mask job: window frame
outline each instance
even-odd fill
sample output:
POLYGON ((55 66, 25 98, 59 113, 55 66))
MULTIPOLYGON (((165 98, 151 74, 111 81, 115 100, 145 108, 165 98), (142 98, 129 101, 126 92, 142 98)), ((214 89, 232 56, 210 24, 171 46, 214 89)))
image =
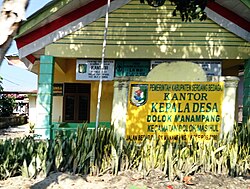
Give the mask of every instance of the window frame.
POLYGON ((63 122, 67 122, 84 123, 89 123, 90 121, 90 104, 91 88, 91 84, 75 83, 68 83, 70 84, 65 84, 64 86, 66 90, 65 90, 63 98, 63 122), (88 101, 87 108, 87 116, 86 114, 87 120, 79 120, 79 106, 78 106, 80 99, 81 96, 83 96, 87 97, 88 101), (66 102, 67 96, 73 96, 74 98, 74 105, 73 116, 73 120, 66 120, 66 109, 67 105, 66 102), (76 89, 77 87, 76 91, 70 92, 67 89, 67 85, 75 85, 76 89), (80 87, 85 87, 90 88, 86 90, 88 91, 82 92, 77 92, 80 90, 77 90, 80 87))

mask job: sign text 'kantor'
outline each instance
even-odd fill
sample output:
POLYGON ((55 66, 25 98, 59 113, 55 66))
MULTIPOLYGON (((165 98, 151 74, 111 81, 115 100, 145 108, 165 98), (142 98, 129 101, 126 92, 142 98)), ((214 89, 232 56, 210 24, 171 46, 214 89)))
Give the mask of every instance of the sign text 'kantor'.
POLYGON ((224 87, 223 82, 168 82, 170 83, 162 82, 132 82, 130 85, 130 91, 128 107, 128 112, 126 124, 126 138, 140 141, 145 137, 151 138, 155 133, 162 139, 168 139, 166 138, 174 139, 178 136, 185 140, 190 140, 193 136, 199 140, 208 140, 212 137, 215 138, 219 135, 222 117, 222 103, 224 92, 224 87))

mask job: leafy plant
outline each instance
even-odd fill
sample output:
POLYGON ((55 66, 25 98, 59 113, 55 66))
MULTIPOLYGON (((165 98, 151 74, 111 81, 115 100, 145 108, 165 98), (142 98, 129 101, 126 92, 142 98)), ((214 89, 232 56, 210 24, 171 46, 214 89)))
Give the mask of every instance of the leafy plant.
MULTIPOLYGON (((174 7, 175 5, 175 8, 172 14, 173 16, 177 16, 178 12, 179 13, 182 20, 183 21, 191 21, 195 19, 198 19, 202 21, 206 19, 207 17, 205 12, 204 11, 205 7, 206 7, 209 1, 215 1, 213 0, 169 0, 174 7)), ((155 7, 163 6, 167 0, 140 0, 141 3, 145 3, 145 1, 149 4, 148 5, 155 7)))
POLYGON ((224 174, 234 176, 244 175, 250 172, 250 148, 248 139, 249 137, 248 127, 244 126, 236 130, 233 140, 229 140, 227 137, 217 140, 212 139, 207 142, 198 142, 193 139, 189 144, 181 139, 174 142, 169 140, 163 141, 158 139, 156 134, 152 139, 145 138, 140 144, 133 141, 127 141, 123 138, 117 136, 113 128, 109 129, 104 127, 100 127, 97 132, 93 129, 88 129, 86 125, 83 125, 70 135, 66 137, 59 135, 53 140, 48 141, 40 140, 36 140, 32 137, 21 138, 4 140, 0 140, 0 179, 4 179, 11 176, 18 175, 22 175, 28 177, 35 177, 39 174, 47 175, 51 172, 58 171, 65 171, 77 174, 82 174, 101 175, 107 172, 117 175, 119 171, 128 170, 128 169, 140 172, 143 176, 147 176, 154 169, 160 170, 171 180, 178 179, 182 180, 188 176, 197 173, 208 172, 216 174, 224 174))
POLYGON ((7 117, 11 115, 14 109, 14 98, 10 97, 9 97, 6 95, 1 95, 0 98, 0 117, 7 117))
MULTIPOLYGON (((14 109, 14 98, 4 94, 0 94, 0 117, 7 117, 11 115, 14 109)), ((0 92, 4 91, 3 90, 2 83, 2 78, 0 75, 0 92)))

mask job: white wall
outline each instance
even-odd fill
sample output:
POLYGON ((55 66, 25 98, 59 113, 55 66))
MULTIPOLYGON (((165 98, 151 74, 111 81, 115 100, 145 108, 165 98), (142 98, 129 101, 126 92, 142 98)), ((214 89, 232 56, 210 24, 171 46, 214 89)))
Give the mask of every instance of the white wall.
POLYGON ((36 98, 38 97, 34 96, 29 96, 29 123, 34 124, 36 123, 36 98))
POLYGON ((53 98, 52 113, 52 122, 62 122, 63 106, 63 96, 54 96, 53 98))

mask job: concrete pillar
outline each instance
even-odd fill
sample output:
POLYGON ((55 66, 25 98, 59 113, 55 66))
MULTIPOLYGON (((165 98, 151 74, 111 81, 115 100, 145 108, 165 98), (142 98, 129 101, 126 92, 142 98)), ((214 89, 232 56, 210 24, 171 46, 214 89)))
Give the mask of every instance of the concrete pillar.
POLYGON ((35 128, 35 134, 37 138, 44 139, 50 139, 51 133, 52 106, 53 94, 54 71, 54 57, 52 56, 47 56, 45 55, 40 57, 40 69, 38 87, 37 104, 36 102, 37 114, 37 118, 35 128))
POLYGON ((113 106, 111 118, 111 125, 113 125, 115 129, 119 136, 125 137, 126 125, 127 106, 128 102, 128 91, 129 81, 127 80, 121 80, 119 81, 114 81, 114 89, 113 102, 113 106))
POLYGON ((234 129, 234 126, 236 122, 236 114, 235 109, 236 111, 237 88, 239 80, 239 78, 234 76, 227 76, 225 77, 221 77, 221 80, 224 81, 224 97, 222 105, 222 121, 221 132, 221 136, 228 134, 232 137, 234 129))
POLYGON ((35 95, 29 95, 29 124, 34 125, 36 124, 36 115, 37 117, 36 112, 36 99, 37 99, 35 95))
POLYGON ((244 87, 243 96, 243 124, 245 124, 249 125, 250 123, 249 117, 250 115, 250 59, 249 59, 245 62, 244 73, 244 85, 243 89, 244 87))

